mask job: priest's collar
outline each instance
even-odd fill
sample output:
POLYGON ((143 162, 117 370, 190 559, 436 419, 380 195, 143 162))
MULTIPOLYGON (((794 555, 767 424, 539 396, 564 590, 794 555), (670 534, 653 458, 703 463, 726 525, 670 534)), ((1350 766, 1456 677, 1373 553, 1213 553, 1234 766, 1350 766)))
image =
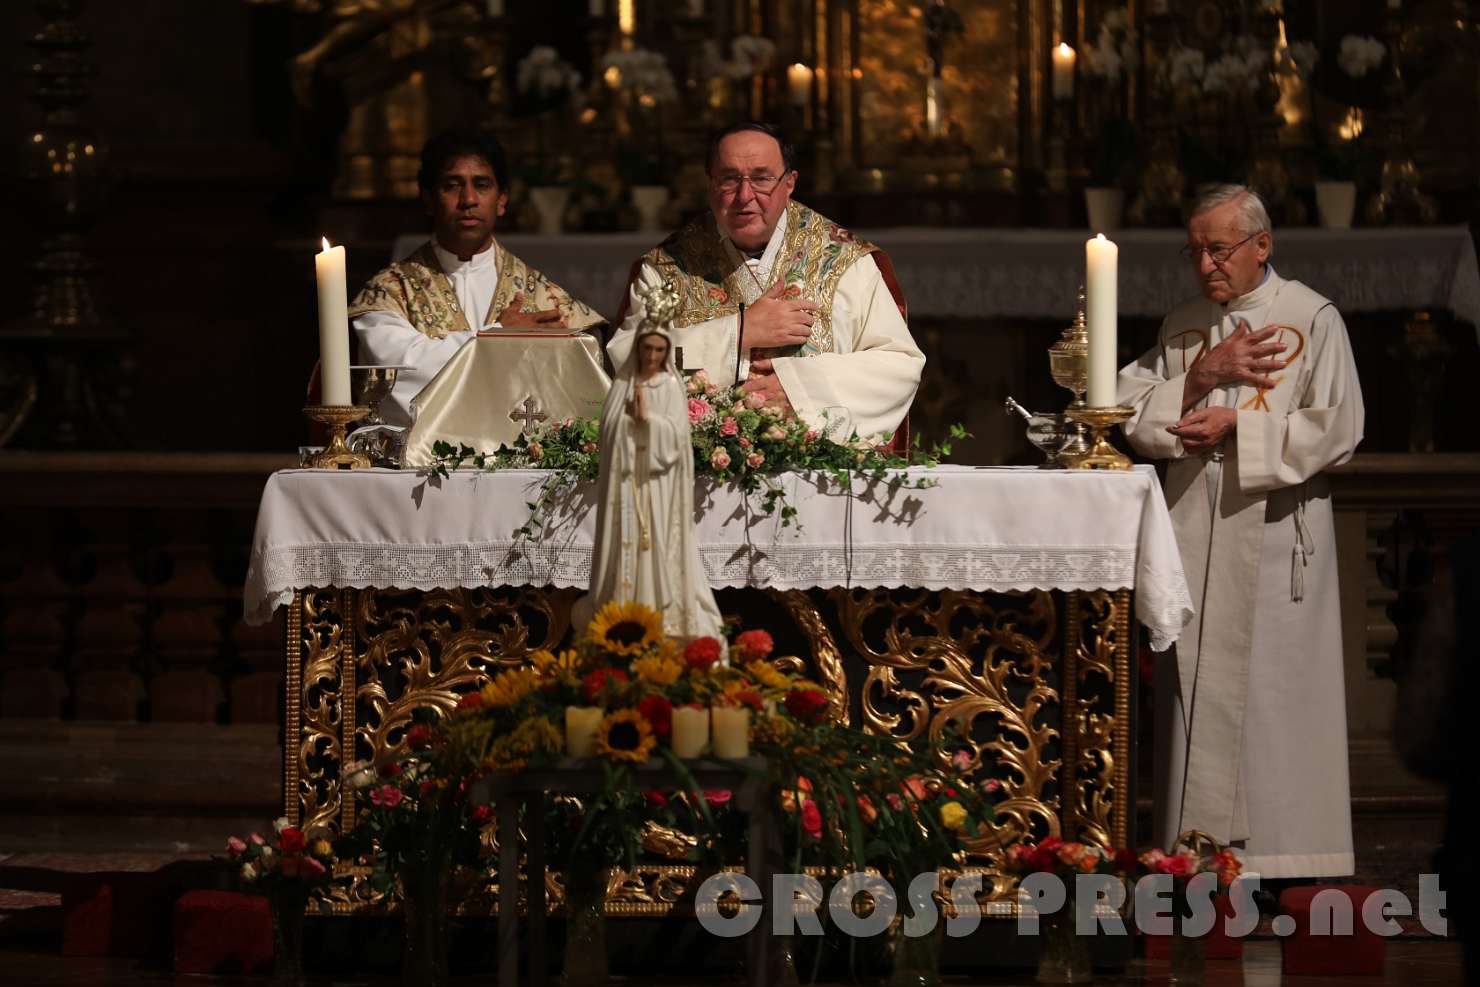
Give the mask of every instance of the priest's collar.
POLYGON ((759 275, 764 283, 773 266, 785 239, 788 220, 788 210, 783 210, 770 238, 758 257, 749 255, 738 248, 728 236, 720 234, 728 256, 736 267, 746 263, 758 261, 759 275))
POLYGON ((478 272, 488 268, 496 268, 497 241, 491 241, 488 249, 473 255, 469 260, 463 261, 456 254, 446 250, 433 238, 432 242, 435 255, 444 272, 449 275, 465 270, 469 273, 478 272))
POLYGON ((1275 273, 1272 265, 1266 263, 1264 276, 1259 286, 1249 292, 1222 304, 1225 312, 1235 312, 1244 311, 1260 307, 1272 302, 1284 280, 1275 273))

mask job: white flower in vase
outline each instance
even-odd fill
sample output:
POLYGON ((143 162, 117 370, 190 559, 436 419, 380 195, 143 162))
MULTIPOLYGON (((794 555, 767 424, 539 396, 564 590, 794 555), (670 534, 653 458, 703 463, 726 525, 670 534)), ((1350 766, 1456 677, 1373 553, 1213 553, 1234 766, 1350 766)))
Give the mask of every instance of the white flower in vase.
POLYGON ((542 99, 547 99, 573 93, 579 90, 582 78, 570 63, 563 59, 553 47, 540 45, 533 48, 518 64, 516 72, 516 88, 522 94, 531 94, 542 99))
POLYGON ((1386 48, 1383 43, 1373 38, 1365 36, 1348 35, 1342 38, 1337 60, 1342 71, 1352 78, 1362 78, 1381 64, 1386 55, 1386 48))

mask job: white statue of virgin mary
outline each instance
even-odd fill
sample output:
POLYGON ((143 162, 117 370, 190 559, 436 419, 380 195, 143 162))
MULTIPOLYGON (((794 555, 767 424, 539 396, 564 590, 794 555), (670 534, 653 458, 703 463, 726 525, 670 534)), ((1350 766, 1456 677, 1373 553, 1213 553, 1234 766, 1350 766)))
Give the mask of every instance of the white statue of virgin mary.
POLYGON ((577 603, 572 617, 580 628, 607 602, 639 602, 661 613, 666 634, 685 641, 704 636, 722 637, 722 620, 699 555, 694 522, 694 470, 686 390, 675 365, 675 348, 664 317, 665 305, 649 303, 647 320, 607 395, 600 419, 600 463, 595 541, 589 594, 577 603))

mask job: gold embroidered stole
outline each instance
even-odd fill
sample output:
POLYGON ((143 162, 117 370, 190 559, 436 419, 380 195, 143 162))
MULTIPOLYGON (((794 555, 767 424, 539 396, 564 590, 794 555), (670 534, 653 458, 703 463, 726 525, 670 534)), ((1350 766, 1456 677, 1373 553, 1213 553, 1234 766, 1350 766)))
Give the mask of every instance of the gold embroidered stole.
MULTIPOLYGON (((387 267, 370 280, 356 298, 349 312, 351 318, 375 311, 389 311, 406 319, 417 331, 436 339, 469 329, 468 318, 462 310, 452 283, 439 264, 430 240, 403 260, 387 267)), ((570 328, 589 328, 606 320, 587 305, 575 299, 546 276, 532 268, 500 245, 497 261, 498 281, 483 326, 491 326, 519 293, 523 295, 521 311, 559 310, 570 328)))
MULTIPOLYGON (((783 242, 762 291, 769 291, 779 281, 786 285, 785 297, 811 299, 820 307, 809 341, 801 345, 767 352, 772 356, 811 355, 833 351, 832 302, 839 280, 857 260, 878 249, 873 245, 856 239, 851 232, 795 201, 788 204, 783 242)), ((672 283, 680 294, 681 305, 672 325, 681 328, 738 312, 738 303, 743 296, 740 279, 751 277, 744 264, 736 267, 711 214, 706 212, 643 257, 663 279, 672 283)))

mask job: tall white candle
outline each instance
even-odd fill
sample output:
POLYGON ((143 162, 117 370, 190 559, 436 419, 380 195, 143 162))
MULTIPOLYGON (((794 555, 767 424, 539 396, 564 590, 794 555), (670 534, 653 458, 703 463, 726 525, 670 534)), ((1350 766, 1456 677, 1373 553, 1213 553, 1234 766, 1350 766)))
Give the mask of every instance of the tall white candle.
POLYGON ((319 317, 321 404, 329 406, 347 406, 351 404, 346 265, 345 249, 342 245, 331 247, 325 237, 322 251, 315 256, 319 317))
POLYGON ((1074 73, 1076 54, 1071 46, 1061 42, 1052 52, 1053 69, 1052 76, 1052 94, 1055 99, 1067 100, 1073 97, 1074 73))
POLYGON ((1117 383, 1117 333, 1118 247, 1101 233, 1086 242, 1086 318, 1088 337, 1088 378, 1086 403, 1092 407, 1107 407, 1116 405, 1117 383))
POLYGON ((713 749, 715 756, 722 758, 743 758, 749 755, 748 739, 750 715, 750 709, 743 707, 733 707, 715 706, 711 708, 713 749))

